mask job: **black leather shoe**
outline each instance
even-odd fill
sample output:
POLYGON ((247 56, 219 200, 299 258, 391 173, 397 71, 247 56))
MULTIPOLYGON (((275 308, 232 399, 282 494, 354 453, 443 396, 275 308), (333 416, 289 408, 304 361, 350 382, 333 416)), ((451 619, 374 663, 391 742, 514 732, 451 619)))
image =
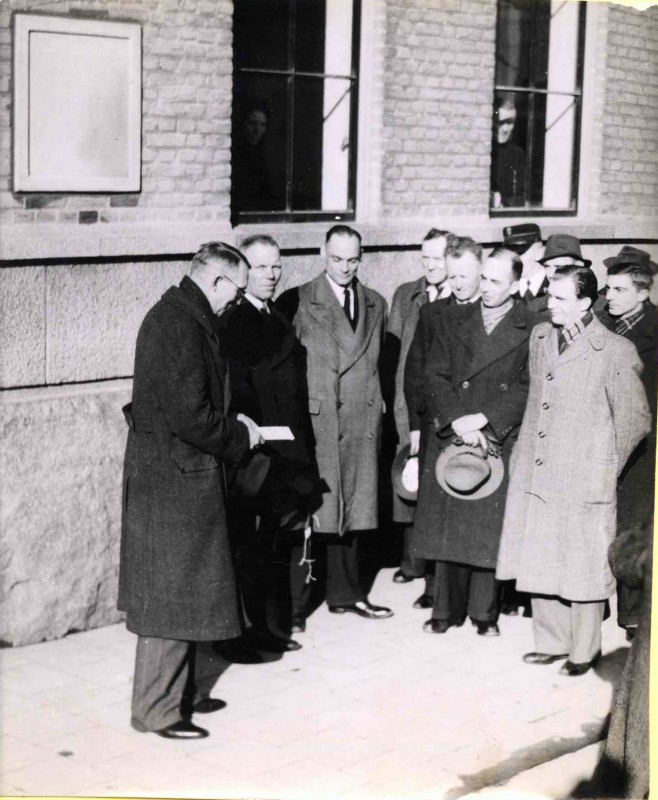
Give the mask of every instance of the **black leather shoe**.
POLYGON ((479 621, 474 621, 477 632, 478 635, 491 637, 500 635, 500 631, 498 626, 495 622, 479 621))
POLYGON ((509 616, 519 616, 519 608, 516 604, 508 603, 503 603, 500 608, 500 613, 509 616))
POLYGON ((294 640, 280 637, 268 630, 267 631, 250 629, 245 635, 247 641, 257 649, 275 653, 280 653, 296 651, 301 649, 302 645, 294 640))
POLYGON ((306 628, 306 620, 304 616, 300 614, 293 614, 292 616, 290 628, 291 633, 301 633, 305 632, 306 628))
POLYGON ((329 606, 330 613, 338 614, 353 613, 367 619, 383 619, 392 617, 394 613, 390 608, 373 605, 367 600, 363 600, 349 605, 341 606, 329 606))
POLYGON ((433 607, 433 598, 431 595, 423 593, 423 594, 419 596, 413 604, 413 608, 420 609, 427 609, 433 607))
POLYGON ((210 735, 208 730, 195 725, 187 720, 181 720, 164 728, 153 732, 162 737, 169 739, 199 739, 206 738, 210 735))
POLYGON ((235 639, 221 641, 213 643, 213 650, 219 655, 231 663, 250 664, 258 664, 263 663, 264 659, 259 652, 240 637, 235 639))
POLYGON ((548 665, 560 660, 567 658, 569 654, 551 654, 536 652, 531 652, 524 655, 522 659, 526 664, 548 665))
POLYGON ((401 568, 394 573, 393 578, 394 583, 402 584, 407 583, 413 581, 416 577, 406 575, 401 568))
POLYGON ((193 706, 193 710, 195 713, 206 714, 212 713, 224 709, 227 705, 225 701, 217 698, 204 697, 193 706))
POLYGON ((426 621, 423 626, 423 632, 441 634, 446 632, 451 627, 462 627, 464 620, 453 621, 447 620, 441 620, 432 618, 432 619, 426 621))
POLYGON ((579 676, 584 674, 590 670, 601 656, 600 650, 593 658, 591 661, 587 662, 575 663, 568 660, 562 666, 559 671, 559 674, 569 676, 579 676))

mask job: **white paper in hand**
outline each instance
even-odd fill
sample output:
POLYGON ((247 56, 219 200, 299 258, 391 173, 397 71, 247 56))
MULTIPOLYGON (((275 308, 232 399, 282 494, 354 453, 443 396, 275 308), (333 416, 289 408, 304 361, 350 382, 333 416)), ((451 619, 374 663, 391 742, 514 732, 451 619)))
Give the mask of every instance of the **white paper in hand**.
POLYGON ((282 441, 287 440, 291 441, 295 439, 292 432, 288 426, 262 426, 257 428, 265 441, 282 441))

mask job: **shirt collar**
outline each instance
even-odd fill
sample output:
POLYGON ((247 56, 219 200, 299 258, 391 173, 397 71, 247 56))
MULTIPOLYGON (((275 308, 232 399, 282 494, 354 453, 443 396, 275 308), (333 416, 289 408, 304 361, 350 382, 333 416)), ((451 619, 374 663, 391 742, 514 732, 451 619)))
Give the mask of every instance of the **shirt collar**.
POLYGON ((349 288, 354 289, 354 279, 347 286, 342 286, 337 283, 331 278, 327 272, 324 273, 334 294, 342 306, 344 300, 345 294, 345 290, 349 288))
POLYGON ((266 302, 256 297, 247 291, 244 296, 247 301, 253 305, 256 309, 260 311, 264 310, 268 311, 266 302))
POLYGON ((570 326, 565 326, 561 328, 562 336, 570 343, 592 322, 593 316, 592 312, 589 308, 588 311, 584 314, 582 318, 570 326))

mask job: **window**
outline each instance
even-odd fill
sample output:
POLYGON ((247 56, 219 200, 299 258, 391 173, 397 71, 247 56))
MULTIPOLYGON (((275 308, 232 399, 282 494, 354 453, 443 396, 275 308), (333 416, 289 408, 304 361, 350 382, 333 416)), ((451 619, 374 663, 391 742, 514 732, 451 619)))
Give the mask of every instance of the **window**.
POLYGON ((234 0, 234 94, 232 132, 232 213, 234 223, 271 220, 350 219, 354 217, 355 191, 359 0, 234 0))
POLYGON ((498 0, 490 207, 491 215, 575 214, 577 210, 578 170, 584 41, 585 3, 566 0, 498 0))

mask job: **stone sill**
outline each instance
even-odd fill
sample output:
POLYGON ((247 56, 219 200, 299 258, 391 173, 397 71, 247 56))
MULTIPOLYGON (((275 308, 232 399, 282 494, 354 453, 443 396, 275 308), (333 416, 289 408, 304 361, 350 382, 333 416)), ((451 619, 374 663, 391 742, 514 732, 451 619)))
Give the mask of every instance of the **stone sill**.
POLYGON ((102 381, 92 381, 85 383, 28 387, 17 389, 3 389, 0 393, 0 405, 10 406, 14 404, 64 399, 87 396, 93 394, 117 393, 132 389, 132 378, 119 378, 102 381))
MULTIPOLYGON (((330 223, 275 223, 239 226, 233 229, 225 222, 181 224, 120 224, 98 225, 86 230, 61 225, 30 223, 3 226, 0 237, 0 261, 46 260, 57 259, 129 257, 187 255, 193 254, 202 242, 219 239, 233 243, 252 233, 267 231, 276 238, 282 248, 288 251, 319 248, 330 223)), ((479 241, 489 243, 501 241, 503 226, 531 221, 527 218, 447 217, 407 219, 397 221, 355 222, 367 247, 401 247, 418 245, 430 227, 444 227, 460 234, 467 234, 479 241)), ((658 218, 617 218, 609 220, 596 220, 574 217, 535 217, 545 236, 558 232, 571 232, 583 240, 612 239, 643 241, 658 238, 658 218)))

